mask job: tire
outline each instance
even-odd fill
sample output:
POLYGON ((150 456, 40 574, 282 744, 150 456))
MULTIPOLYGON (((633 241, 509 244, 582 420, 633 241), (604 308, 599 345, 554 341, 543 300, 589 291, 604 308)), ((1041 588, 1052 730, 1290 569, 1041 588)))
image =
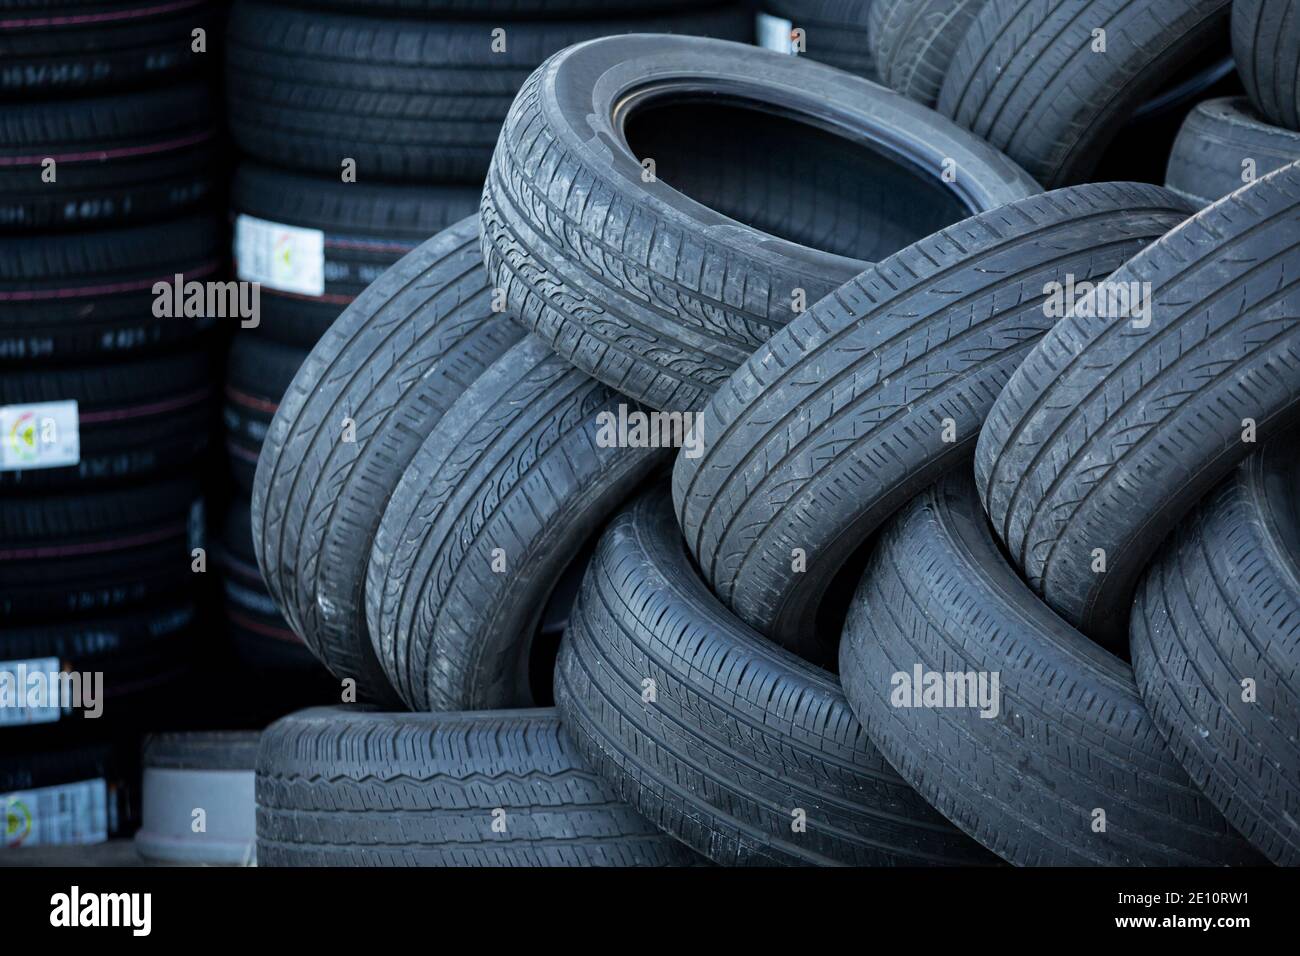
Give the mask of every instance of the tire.
MULTIPOLYGON (((92 615, 72 621, 14 626, 7 622, 0 640, 0 659, 10 664, 24 660, 34 667, 34 662, 56 660, 60 670, 70 673, 103 673, 102 717, 110 726, 121 713, 140 714, 152 699, 152 693, 174 682, 190 670, 196 617, 193 603, 172 603, 111 615, 92 615)), ((75 734, 85 727, 82 715, 65 713, 56 717, 56 724, 75 734)), ((0 739, 8 740, 14 731, 34 726, 21 723, 0 727, 0 739)))
POLYGON ((611 522, 600 539, 565 634, 555 676, 556 705, 583 758, 648 819, 717 863, 754 865, 841 864, 987 864, 993 859, 949 826, 890 769, 850 712, 834 676, 775 647, 724 610, 694 572, 677 531, 666 486, 641 496, 611 522))
POLYGON ((175 471, 191 465, 206 450, 213 405, 208 357, 199 351, 144 358, 104 365, 44 368, 0 373, 0 424, 5 429, 6 459, 0 459, 0 490, 28 494, 120 484, 175 471), (49 420, 56 431, 51 437, 76 446, 66 455, 41 461, 42 422, 49 420), (41 410, 45 403, 76 403, 64 421, 41 410), (75 425, 75 440, 62 432, 75 425))
POLYGON ((1258 863, 1259 859, 1188 779, 1142 706, 1130 667, 1061 621, 1027 589, 996 548, 968 474, 951 473, 905 508, 883 532, 853 599, 840 648, 840 674, 851 707, 895 769, 953 823, 1009 862, 1019 865, 1190 866, 1258 863), (915 695, 936 673, 964 696, 930 701, 915 695), (970 674, 976 682, 978 708, 969 705, 970 674), (961 685, 947 675, 968 675, 961 685))
POLYGON ((234 336, 228 361, 223 418, 226 435, 226 446, 236 487, 246 495, 252 493, 259 455, 280 402, 308 355, 307 350, 246 333, 234 336))
POLYGON ((1300 525, 1294 496, 1300 465, 1292 437, 1272 443, 1252 456, 1186 521, 1147 572, 1133 608, 1130 633, 1134 671, 1148 712, 1191 778, 1238 831, 1275 864, 1300 865, 1300 748, 1294 730, 1300 723, 1300 642, 1295 622, 1300 615, 1300 525), (1249 677, 1255 696, 1248 700, 1243 686, 1249 677))
POLYGON ((147 860, 183 864, 247 865, 255 862, 256 838, 255 771, 260 733, 241 731, 210 731, 150 735, 143 744, 142 823, 133 840, 138 853, 147 860), (204 829, 196 832, 194 808, 203 808, 204 829))
POLYGON ((1215 99, 1199 103, 1184 122, 1169 158, 1166 174, 1166 187, 1184 196, 1199 207, 1206 206, 1257 178, 1300 159, 1300 133, 1269 125, 1259 120, 1246 98, 1235 97, 1215 99))
POLYGON ((198 27, 208 31, 209 44, 214 41, 218 13, 215 5, 204 0, 186 0, 163 4, 138 0, 8 0, 0 4, 0 14, 5 20, 5 31, 0 36, 0 97, 33 98, 49 94, 98 93, 146 84, 165 84, 178 74, 201 71, 205 55, 192 51, 192 31, 198 27))
POLYGON ((215 118, 208 89, 197 85, 68 101, 8 104, 0 118, 0 231, 25 231, 127 224, 173 216, 201 203, 214 193, 218 176, 213 148, 215 118), (44 182, 44 175, 52 170, 55 182, 44 182), (55 164, 49 171, 42 163, 52 159, 55 164))
POLYGON ((881 82, 897 92, 926 106, 935 106, 949 65, 968 28, 988 0, 872 0, 868 29, 871 51, 881 82))
POLYGON ((976 455, 976 482, 996 532, 1032 587, 1068 621, 1098 641, 1120 644, 1126 635, 1134 586, 1150 556, 1181 518, 1252 450, 1247 429, 1254 426, 1261 441, 1300 416, 1300 263, 1300 237, 1293 226, 1300 204, 1300 164, 1291 164, 1220 201, 1149 246, 1108 278, 1106 316, 1068 315, 1037 343, 998 397, 979 437, 976 455), (1125 316, 1115 289, 1150 288, 1146 318, 1125 316))
POLYGON ((864 269, 863 259, 886 255, 947 224, 1040 191, 1016 166, 924 108, 866 81, 799 57, 698 38, 613 37, 571 48, 551 59, 523 88, 503 129, 483 198, 484 257, 492 283, 505 291, 509 311, 581 370, 655 409, 697 409, 749 354, 794 315, 801 296, 809 305, 864 269), (681 91, 725 89, 739 98, 770 104, 780 115, 691 101, 681 91), (964 172, 950 188, 937 177, 946 157, 964 172), (640 157, 657 158, 656 181, 644 183, 640 157), (630 87, 656 90, 653 111, 640 96, 623 96, 630 87), (816 121, 846 130, 844 139, 808 126, 816 121))
POLYGON ((379 713, 342 708, 316 708, 285 717, 263 732, 257 771, 258 862, 260 866, 638 866, 699 865, 700 858, 641 818, 583 765, 553 710, 437 714, 379 713))
POLYGON ((240 279, 261 282, 261 333, 285 343, 307 349, 314 345, 347 304, 395 262, 430 236, 477 211, 480 191, 471 187, 350 183, 289 173, 246 162, 236 171, 231 202, 236 212, 235 229, 236 268, 240 279), (305 252, 287 277, 265 267, 267 245, 286 232, 295 238, 294 252, 305 252))
POLYGON ((354 679, 359 697, 393 710, 402 706, 374 652, 367 625, 364 598, 366 567, 380 520, 409 462, 444 412, 484 370, 525 333, 493 310, 479 250, 477 217, 470 217, 432 238, 394 265, 347 308, 304 362, 272 422, 254 485, 252 520, 257 560, 269 589, 290 624, 337 679, 354 679), (355 441, 340 441, 349 419, 355 427, 355 441))
POLYGON ((45 846, 100 843, 129 829, 133 822, 128 801, 128 775, 113 748, 103 745, 84 745, 34 751, 0 753, 0 818, 7 824, 0 838, 0 850, 45 846))
POLYGON ((43 623, 96 612, 182 601, 196 589, 191 568, 191 548, 202 546, 202 502, 195 481, 174 479, 91 494, 6 499, 6 507, 0 510, 0 616, 15 627, 21 622, 43 623))
MULTIPOLYGON (((614 15, 622 16, 692 10, 701 5, 699 0, 322 0, 284 0, 290 4, 314 9, 324 7, 353 12, 361 11, 452 20, 459 19, 482 19, 486 16, 507 18, 511 20, 547 20, 614 15)), ((708 0, 715 4, 724 0, 708 0)))
POLYGON ((1257 110, 1269 123, 1300 132, 1300 40, 1300 3, 1295 0, 1234 0, 1232 7, 1231 32, 1233 53, 1247 94, 1257 110))
POLYGON ((111 360, 188 341, 213 324, 213 318, 155 317, 153 287, 160 282, 172 284, 177 273, 187 281, 206 281, 217 277, 223 266, 222 240, 215 217, 194 216, 154 225, 45 236, 38 242, 22 237, 0 238, 0 364, 93 357, 111 360))
POLYGON ((757 18, 758 45, 784 53, 790 53, 790 33, 792 29, 804 29, 805 53, 809 58, 873 81, 879 81, 868 38, 868 19, 873 0, 762 0, 757 18))
POLYGON ((656 468, 666 465, 671 453, 665 448, 612 446, 602 443, 601 417, 627 407, 629 418, 642 409, 569 365, 532 335, 505 352, 449 407, 412 458, 390 499, 374 539, 365 586, 367 624, 376 653, 394 689, 412 710, 444 711, 523 706, 537 702, 532 684, 534 639, 554 584, 607 519, 656 468))
POLYGON ((969 461, 982 423, 1002 387, 1036 341, 1055 323, 1046 310, 1048 284, 1100 280, 1192 214, 1192 206, 1159 187, 1134 184, 1090 184, 1030 197, 951 226, 869 269, 796 318, 757 350, 715 395, 697 422, 704 451, 695 458, 679 453, 674 466, 674 504, 688 547, 715 594, 745 621, 782 645, 815 661, 834 661, 834 647, 823 640, 841 629, 823 600, 838 572, 886 518, 951 466, 969 461))
POLYGON ((970 25, 950 64, 935 108, 1009 155, 1047 188, 1085 182, 1112 141, 1129 120, 1169 79, 1211 49, 1225 31, 1229 0, 1062 0, 1050 3, 986 3, 970 25), (1105 53, 1093 52, 1093 29, 1105 29, 1105 53))
POLYGON ((230 16, 227 79, 232 134, 241 148, 259 160, 338 177, 345 157, 356 160, 356 181, 459 182, 481 185, 498 132, 513 97, 530 72, 549 55, 572 44, 611 33, 701 33, 748 40, 753 26, 740 8, 711 9, 675 16, 612 20, 501 23, 492 19, 467 22, 361 17, 239 1, 230 16), (495 29, 505 29, 505 51, 492 51, 495 29))

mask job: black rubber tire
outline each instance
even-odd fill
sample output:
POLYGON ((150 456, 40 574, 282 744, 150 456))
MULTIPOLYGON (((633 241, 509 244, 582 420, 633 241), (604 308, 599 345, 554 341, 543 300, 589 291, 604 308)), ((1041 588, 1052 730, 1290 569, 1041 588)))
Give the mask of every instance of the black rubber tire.
POLYGON ((197 587, 191 567, 191 548, 202 546, 202 506, 197 483, 189 479, 176 479, 87 494, 8 498, 0 512, 0 618, 16 625, 21 619, 41 623, 95 612, 185 600, 197 587))
POLYGON ((237 216, 236 229, 244 216, 295 227, 322 230, 324 293, 318 297, 275 287, 263 277, 239 271, 240 279, 261 281, 261 333, 304 349, 312 347, 343 309, 390 266, 429 237, 478 211, 480 190, 467 186, 445 186, 344 183, 334 179, 304 176, 246 162, 237 169, 230 199, 237 216))
POLYGON ((235 484, 246 495, 252 493, 259 455, 280 402, 308 355, 307 350, 275 341, 247 331, 241 331, 234 336, 229 355, 224 393, 223 417, 226 447, 235 484))
POLYGON ((578 42, 609 34, 689 32, 746 40, 752 35, 752 21, 738 6, 660 17, 502 24, 492 19, 467 22, 350 16, 238 1, 229 20, 227 81, 232 135, 243 150, 263 161, 339 177, 344 158, 356 160, 357 182, 396 181, 481 183, 509 103, 530 72, 549 55, 578 42), (505 29, 505 51, 492 52, 493 30, 505 29))
POLYGON ((494 314, 479 250, 477 217, 470 217, 432 238, 394 265, 347 308, 307 358, 273 418, 254 486, 252 518, 257 559, 271 593, 294 630, 338 679, 354 679, 360 698, 395 710, 402 706, 375 654, 366 623, 364 596, 366 570, 376 529, 407 465, 443 413, 486 368, 525 334, 503 315, 494 314), (355 442, 341 441, 349 418, 355 426, 355 442))
POLYGON ((0 3, 0 17, 6 21, 0 36, 0 97, 32 98, 49 94, 95 93, 149 84, 165 84, 181 73, 205 71, 206 59, 220 57, 214 50, 219 12, 217 4, 199 0, 159 3, 148 0, 5 0, 0 3), (208 53, 194 53, 192 31, 198 27, 207 30, 208 53))
POLYGON ((882 261, 819 302, 763 344, 715 395, 697 423, 704 451, 693 459, 679 453, 674 466, 673 500, 687 544, 712 591, 745 621, 780 644, 815 661, 833 661, 838 622, 819 618, 818 611, 836 575, 883 521, 950 467, 970 460, 982 423, 1000 390, 1034 344, 1055 322, 1045 310, 1047 284, 1101 280, 1195 211, 1184 200, 1156 186, 1115 183, 1069 187, 1018 201, 948 228, 882 261), (805 564, 795 570, 795 549, 802 549, 805 564))
POLYGON ((870 559, 849 612, 840 648, 840 672, 848 702, 893 766, 952 822, 1008 861, 1020 865, 1213 865, 1259 863, 1259 858, 1193 785, 1147 715, 1128 665, 1065 624, 1031 593, 996 548, 969 474, 952 472, 918 497, 888 525, 870 559), (954 698, 941 706, 910 706, 906 677, 915 681, 917 667, 925 674, 976 674, 997 697, 990 717, 954 698))
POLYGON ((233 771, 255 771, 261 734, 257 731, 200 731, 196 732, 172 732, 147 735, 143 743, 141 763, 144 768, 180 770, 233 771))
MULTIPOLYGON (((869 12, 874 0, 759 0, 760 18, 764 15, 789 21, 792 29, 803 29, 805 49, 801 55, 873 81, 879 81, 868 37, 869 12)), ((762 23, 759 19, 759 44, 789 54, 789 42, 779 48, 768 44, 762 34, 762 23)))
POLYGON ((509 311, 583 371, 653 408, 683 410, 699 407, 748 354, 794 316, 799 289, 809 305, 865 268, 864 258, 887 254, 961 218, 1040 191, 1014 164, 928 110, 869 82, 806 59, 700 38, 612 37, 565 50, 532 76, 518 98, 503 129, 483 198, 484 257, 492 283, 505 291, 509 311), (731 97, 765 103, 782 115, 726 107, 731 97), (682 92, 698 88, 729 93, 703 106, 682 92), (656 181, 643 183, 640 156, 657 159, 656 181), (958 165, 955 183, 940 182, 945 159, 958 165), (683 122, 664 121, 675 92, 683 122), (811 127, 809 123, 833 124, 843 137, 811 127), (646 130, 629 146, 629 126, 646 130))
POLYGON ((67 101, 8 104, 0 115, 0 231, 25 231, 127 224, 173 216, 212 196, 219 176, 212 142, 216 133, 210 93, 204 86, 187 85, 153 91, 67 101), (55 182, 44 182, 44 160, 53 158, 55 182))
POLYGON ((265 585, 254 554, 249 503, 237 497, 231 500, 222 529, 220 564, 222 575, 222 593, 228 631, 240 660, 261 670, 323 672, 322 667, 301 638, 287 624, 265 585))
POLYGON ((1300 485, 1300 458, 1292 435, 1253 454, 1182 526, 1147 573, 1137 595, 1131 619, 1130 639, 1135 675, 1148 711, 1188 774, 1241 834, 1277 865, 1300 866, 1300 702, 1300 525, 1295 492, 1300 485), (1251 679, 1255 696, 1247 701, 1243 683, 1251 679))
POLYGON ((1137 329, 1128 317, 1068 315, 1039 341, 1007 383, 987 418, 976 447, 976 479, 996 533, 1032 587, 1068 621, 1098 641, 1123 644, 1135 585, 1152 552, 1185 514, 1256 447, 1243 439, 1250 418, 1261 442, 1300 416, 1300 234, 1294 226, 1300 206, 1300 163, 1284 167, 1209 207, 1148 247, 1109 277, 1110 289, 1149 283, 1149 325, 1137 329))
MULTIPOLYGON (((126 710, 149 702, 151 693, 186 675, 192 663, 196 616, 195 605, 172 603, 111 615, 89 615, 76 620, 15 626, 7 622, 0 637, 0 660, 9 661, 57 658, 70 673, 103 673, 102 716, 98 718, 113 724, 126 710)), ((81 714, 62 715, 59 724, 69 723, 73 733, 85 727, 81 714)), ((0 739, 8 739, 10 731, 24 726, 0 728, 0 739)))
POLYGON ((926 106, 934 107, 949 66, 968 28, 987 0, 872 0, 868 28, 872 56, 881 82, 897 92, 926 106))
POLYGON ((1087 181, 1108 146, 1133 115, 1178 72, 1213 47, 1226 31, 1229 0, 1061 0, 1031 3, 988 2, 969 25, 949 67, 935 108, 1003 151, 1048 188, 1087 181), (1106 30, 1105 53, 1092 50, 1094 28, 1106 30))
POLYGON ((676 0, 284 0, 288 4, 317 9, 322 7, 354 12, 394 14, 443 20, 502 18, 507 22, 520 20, 607 17, 695 10, 702 5, 723 3, 727 0, 676 0))
POLYGON ((183 343, 214 323, 211 318, 155 318, 153 288, 157 282, 172 283, 179 272, 187 282, 219 278, 225 258, 224 239, 216 217, 194 216, 152 225, 41 236, 39 243, 24 237, 0 237, 0 363, 74 359, 95 356, 115 361, 129 354, 183 343))
MULTIPOLYGON (((16 752, 9 748, 0 753, 0 818, 6 825, 0 836, 0 852, 22 846, 31 833, 16 834, 18 820, 10 821, 8 796, 15 793, 100 779, 105 780, 105 828, 109 837, 129 832, 133 822, 130 801, 131 788, 128 783, 131 775, 119 753, 108 744, 83 744, 52 747, 42 744, 39 749, 16 752)), ((59 806, 50 806, 56 815, 59 811, 59 806)), ((38 821, 48 825, 56 821, 38 821)), ((40 812, 39 804, 33 812, 40 812)))
POLYGON ((642 409, 565 362, 537 337, 528 336, 496 360, 445 412, 411 460, 390 499, 374 538, 365 585, 367 625, 379 659, 398 694, 412 710, 463 710, 532 705, 532 651, 543 611, 559 576, 651 471, 668 463, 672 452, 661 448, 601 447, 598 416, 627 407, 630 415, 642 409))
POLYGON ((314 708, 284 718, 263 731, 257 773, 258 866, 653 866, 702 864, 701 858, 645 821, 582 763, 553 710, 433 714, 377 713, 351 708, 314 708), (500 820, 504 833, 492 828, 500 820))
POLYGON ((1199 207, 1203 207, 1280 167, 1300 160, 1300 133, 1261 122, 1245 97, 1213 99, 1199 103, 1184 121, 1169 157, 1165 181, 1166 187, 1184 196, 1199 207))
POLYGON ((1239 73, 1251 101, 1262 116, 1271 123, 1295 131, 1300 130, 1300 1, 1296 0, 1233 0, 1231 26, 1232 46, 1239 73))
POLYGON ((834 676, 776 647, 739 621, 717 602, 692 567, 677 530, 666 485, 641 496, 611 522, 598 543, 564 637, 555 676, 556 706, 585 760, 612 784, 616 793, 659 826, 718 863, 738 865, 856 864, 953 865, 987 864, 993 859, 944 821, 893 772, 852 715, 834 676), (806 831, 795 831, 796 810, 805 810, 806 831))
POLYGON ((213 404, 208 357, 199 351, 101 365, 45 368, 0 373, 0 406, 74 400, 78 407, 79 463, 58 467, 0 471, 0 490, 32 493, 122 483, 187 467, 207 448, 213 404))

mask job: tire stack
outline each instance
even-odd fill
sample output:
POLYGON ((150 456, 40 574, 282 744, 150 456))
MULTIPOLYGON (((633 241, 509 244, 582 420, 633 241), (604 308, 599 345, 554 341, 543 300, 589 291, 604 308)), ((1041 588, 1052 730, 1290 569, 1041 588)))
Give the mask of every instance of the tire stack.
POLYGON ((0 675, 11 681, 24 672, 49 689, 52 674, 102 675, 102 686, 82 699, 99 720, 34 696, 0 710, 5 766, 0 768, 0 816, 6 821, 1 846, 99 842, 129 825, 137 764, 131 734, 177 689, 194 653, 201 575, 193 574, 194 549, 203 547, 203 497, 199 479, 213 412, 208 336, 211 319, 175 310, 174 283, 218 277, 225 257, 219 219, 212 211, 219 183, 213 94, 216 6, 200 0, 162 5, 120 0, 89 4, 59 0, 11 0, 0 4, 0 469, 0 675))

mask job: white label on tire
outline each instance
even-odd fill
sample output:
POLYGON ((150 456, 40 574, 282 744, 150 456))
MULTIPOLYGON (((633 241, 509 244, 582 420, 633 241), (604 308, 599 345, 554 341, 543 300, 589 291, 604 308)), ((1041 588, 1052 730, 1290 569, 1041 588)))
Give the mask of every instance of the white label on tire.
POLYGON ((108 789, 105 779, 90 780, 5 794, 0 794, 0 847, 72 845, 100 843, 108 839, 108 789))
POLYGON ((241 214, 236 218, 234 251, 239 279, 258 283, 269 288, 312 296, 324 294, 324 234, 321 230, 285 225, 241 214))
POLYGON ((42 658, 14 661, 0 661, 0 727, 27 724, 51 723, 59 720, 62 712, 59 700, 28 706, 27 686, 31 675, 39 675, 47 687, 60 687, 56 676, 62 671, 58 658, 42 658))
POLYGON ((66 401, 0 406, 0 471, 7 471, 61 467, 79 464, 78 404, 74 399, 66 401))
POLYGON ((756 29, 759 46, 786 54, 794 54, 792 39, 793 24, 791 20, 760 12, 756 16, 756 29))

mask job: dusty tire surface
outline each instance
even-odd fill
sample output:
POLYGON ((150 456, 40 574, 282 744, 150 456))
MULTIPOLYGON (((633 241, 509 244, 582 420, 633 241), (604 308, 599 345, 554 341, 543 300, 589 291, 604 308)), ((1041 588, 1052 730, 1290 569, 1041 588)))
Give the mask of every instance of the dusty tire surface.
POLYGON ((1184 122, 1169 157, 1165 186, 1203 207, 1280 167, 1300 160, 1300 133, 1271 125, 1260 120, 1247 99, 1240 97, 1210 99, 1197 104, 1184 122))
POLYGON ((1100 308, 1097 295, 1082 301, 1037 343, 1003 389, 987 418, 976 448, 976 480, 994 529, 1030 585, 1062 616, 1094 639, 1120 644, 1127 632, 1133 589, 1149 557, 1182 517, 1261 442, 1300 414, 1300 234, 1293 228, 1300 205, 1300 164, 1292 164, 1225 198, 1150 245, 1109 277, 1100 308), (1135 289, 1149 309, 1123 307, 1135 289))
POLYGON ((355 679, 361 698, 395 709, 401 705, 374 653, 365 617, 364 589, 367 565, 376 530, 407 465, 439 418, 486 368, 526 333, 493 310, 479 249, 476 217, 469 217, 428 240, 391 267, 348 307, 307 357, 281 400, 267 435, 255 477, 251 516, 257 560, 269 589, 290 624, 338 679, 355 679), (354 440, 343 442, 350 421, 354 440))
POLYGON ((860 582, 840 645, 840 673, 849 702, 893 767, 950 820, 1006 860, 1019 865, 1214 865, 1259 863, 1257 855, 1190 781, 1146 712, 1129 666, 1064 623, 1023 584, 996 548, 969 475, 952 473, 917 498, 887 526, 860 582), (934 701, 918 696, 930 674, 940 674, 940 689, 949 675, 974 675, 977 708, 969 695, 934 701))
POLYGON ((882 84, 926 106, 935 106, 949 65, 970 24, 988 0, 871 0, 869 35, 874 62, 882 84))
POLYGON ((1231 30, 1233 53, 1247 94, 1262 116, 1271 122, 1294 131, 1300 131, 1300 32, 1300 3, 1295 0, 1233 0, 1231 30))
POLYGON ((410 461, 390 499, 374 538, 365 584, 366 618, 377 656, 394 688, 411 709, 441 711, 528 705, 534 701, 532 653, 545 605, 558 579, 610 516, 652 472, 670 461, 670 449, 602 445, 600 417, 619 414, 627 399, 566 363, 536 336, 528 336, 498 358, 446 411, 410 461))
POLYGON ((1300 711, 1300 523, 1294 490, 1300 486, 1300 461, 1286 437, 1256 452, 1185 521, 1146 574, 1133 607, 1130 641, 1136 679, 1151 717, 1192 779, 1241 834, 1277 865, 1300 865, 1300 711))
POLYGON ((570 618, 555 675, 556 706, 585 759, 640 813, 717 863, 733 865, 981 865, 993 859, 940 818, 887 764, 850 711, 835 676, 775 646, 733 616, 715 599, 693 569, 673 519, 668 489, 662 485, 639 498, 611 522, 600 540, 570 618))
POLYGON ((637 866, 700 865, 702 859, 643 819, 584 765, 552 709, 432 714, 382 713, 338 707, 309 709, 283 718, 263 732, 257 763, 258 866, 637 866))
POLYGON ((867 260, 888 254, 965 216, 1041 191, 1015 164, 922 107, 877 85, 803 58, 701 38, 611 37, 574 47, 550 59, 524 85, 501 132, 482 202, 484 257, 492 283, 505 291, 509 312, 583 371, 655 409, 698 409, 748 354, 797 313, 861 271, 867 260), (780 104, 779 117, 684 99, 682 90, 701 85, 780 104), (808 126, 809 117, 827 114, 850 133, 840 137, 808 126), (945 160, 962 171, 951 185, 941 181, 945 160), (631 92, 649 88, 658 94, 649 106, 631 92), (655 160, 654 181, 643 181, 643 160, 655 160))
POLYGON ((1069 187, 1020 200, 946 228, 872 267, 813 306, 762 345, 719 389, 696 423, 704 450, 696 458, 680 452, 674 464, 674 503, 686 542, 713 591, 746 622, 788 648, 814 659, 833 659, 835 649, 824 644, 840 630, 817 613, 838 572, 884 520, 947 469, 969 460, 985 417, 1007 380, 1033 345, 1056 321, 1046 310, 1048 284, 1100 280, 1193 213, 1187 202, 1156 186, 1110 183, 1069 187))

